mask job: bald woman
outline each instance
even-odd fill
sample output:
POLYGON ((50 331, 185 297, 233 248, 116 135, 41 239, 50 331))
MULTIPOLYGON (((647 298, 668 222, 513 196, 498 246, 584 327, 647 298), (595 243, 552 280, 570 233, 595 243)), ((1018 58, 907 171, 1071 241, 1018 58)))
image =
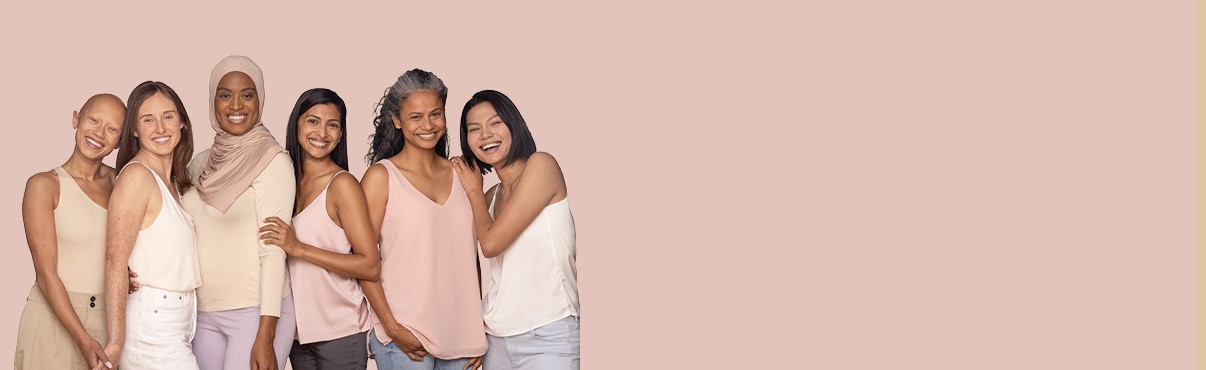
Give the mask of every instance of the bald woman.
POLYGON ((36 285, 31 289, 20 321, 14 363, 14 369, 80 369, 111 368, 112 363, 103 350, 107 337, 105 321, 103 291, 107 207, 115 181, 115 170, 101 162, 116 146, 123 123, 126 108, 120 99, 110 93, 92 96, 78 111, 72 112, 71 125, 74 130, 74 149, 67 162, 52 170, 35 174, 28 179, 22 205, 24 227, 36 274, 36 285))

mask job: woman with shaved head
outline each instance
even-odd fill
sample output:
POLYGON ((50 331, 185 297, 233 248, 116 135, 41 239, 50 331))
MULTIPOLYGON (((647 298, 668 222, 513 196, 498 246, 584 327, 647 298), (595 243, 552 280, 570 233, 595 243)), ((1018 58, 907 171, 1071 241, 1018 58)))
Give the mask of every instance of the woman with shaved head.
POLYGON ((126 109, 121 100, 114 95, 100 94, 92 97, 77 111, 72 113, 71 124, 74 131, 74 151, 66 162, 52 170, 35 174, 29 178, 24 195, 22 211, 28 245, 32 255, 36 278, 20 320, 14 364, 14 369, 88 369, 112 363, 103 350, 107 340, 103 293, 107 209, 115 181, 115 170, 102 163, 103 158, 110 154, 118 143, 126 109))

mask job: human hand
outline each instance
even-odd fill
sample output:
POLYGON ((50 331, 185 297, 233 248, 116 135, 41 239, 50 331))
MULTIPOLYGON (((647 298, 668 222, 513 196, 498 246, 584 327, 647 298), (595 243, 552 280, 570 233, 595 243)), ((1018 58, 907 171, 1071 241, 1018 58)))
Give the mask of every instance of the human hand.
POLYGON ((386 327, 386 333, 412 361, 421 362, 428 353, 418 339, 413 334, 410 330, 395 322, 394 324, 386 327))
POLYGON ((91 369, 112 369, 112 363, 105 351, 96 340, 89 337, 77 345, 81 351, 86 361, 87 366, 91 369))
POLYGON ((263 220, 266 224, 259 229, 261 239, 267 244, 275 245, 279 247, 288 255, 296 255, 300 247, 300 243, 297 239, 293 228, 278 217, 273 216, 263 220))
POLYGON ((103 363, 99 363, 93 368, 94 370, 105 369, 112 369, 117 367, 111 363, 115 360, 120 359, 120 355, 122 350, 121 346, 113 344, 111 340, 111 343, 104 348, 105 355, 109 360, 103 363))
POLYGON ((464 366, 462 370, 475 370, 479 368, 483 365, 483 356, 480 356, 473 358, 464 366))
POLYGON ((483 178, 481 173, 475 164, 469 164, 462 156, 458 156, 451 159, 454 169, 457 173, 461 183, 467 193, 482 193, 483 183, 483 178))
POLYGON ((267 340, 257 336, 252 348, 250 366, 251 370, 278 370, 278 366, 276 361, 275 354, 271 340, 267 340))
POLYGON ((128 293, 131 294, 135 292, 140 288, 140 284, 136 280, 138 274, 130 269, 128 267, 128 275, 129 279, 128 284, 128 293))

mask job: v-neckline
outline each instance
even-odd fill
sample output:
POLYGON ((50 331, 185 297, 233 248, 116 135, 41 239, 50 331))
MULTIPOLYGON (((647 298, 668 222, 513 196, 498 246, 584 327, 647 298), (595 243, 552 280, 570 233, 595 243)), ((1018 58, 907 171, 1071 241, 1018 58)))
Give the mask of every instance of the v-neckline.
POLYGON ((325 195, 336 177, 340 174, 347 171, 340 170, 335 173, 328 181, 326 185, 320 193, 304 207, 299 210, 293 217, 295 218, 303 213, 307 210, 314 206, 317 201, 325 195))
POLYGON ((449 168, 450 175, 452 178, 447 196, 443 203, 439 203, 425 194, 417 188, 409 178, 403 173, 402 173, 400 168, 391 160, 387 163, 393 167, 395 173, 406 183, 407 187, 430 204, 437 207, 442 207, 448 204, 452 197, 457 185, 457 177, 454 169, 449 168))

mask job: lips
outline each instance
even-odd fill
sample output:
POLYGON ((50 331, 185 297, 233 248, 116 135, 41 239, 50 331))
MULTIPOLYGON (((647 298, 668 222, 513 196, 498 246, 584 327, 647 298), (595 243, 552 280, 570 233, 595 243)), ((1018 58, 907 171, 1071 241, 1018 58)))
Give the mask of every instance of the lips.
POLYGON ((328 147, 331 143, 329 141, 325 141, 313 139, 308 139, 308 141, 312 147, 313 147, 317 149, 324 149, 328 147))
POLYGON ((97 141, 89 137, 85 137, 85 143, 91 148, 95 150, 103 149, 104 145, 97 141))
POLYGON ((240 124, 245 122, 248 117, 247 113, 233 113, 226 115, 227 121, 233 124, 240 124))
POLYGON ((497 148, 501 146, 501 142, 491 142, 493 143, 488 143, 479 147, 479 149, 486 153, 493 153, 497 151, 497 148))
POLYGON ((437 133, 433 132, 431 133, 419 134, 415 135, 417 136, 421 139, 426 140, 431 140, 436 138, 437 137, 437 133))
POLYGON ((151 139, 154 142, 161 145, 166 144, 169 142, 172 137, 171 135, 169 135, 165 136, 155 137, 151 139))

